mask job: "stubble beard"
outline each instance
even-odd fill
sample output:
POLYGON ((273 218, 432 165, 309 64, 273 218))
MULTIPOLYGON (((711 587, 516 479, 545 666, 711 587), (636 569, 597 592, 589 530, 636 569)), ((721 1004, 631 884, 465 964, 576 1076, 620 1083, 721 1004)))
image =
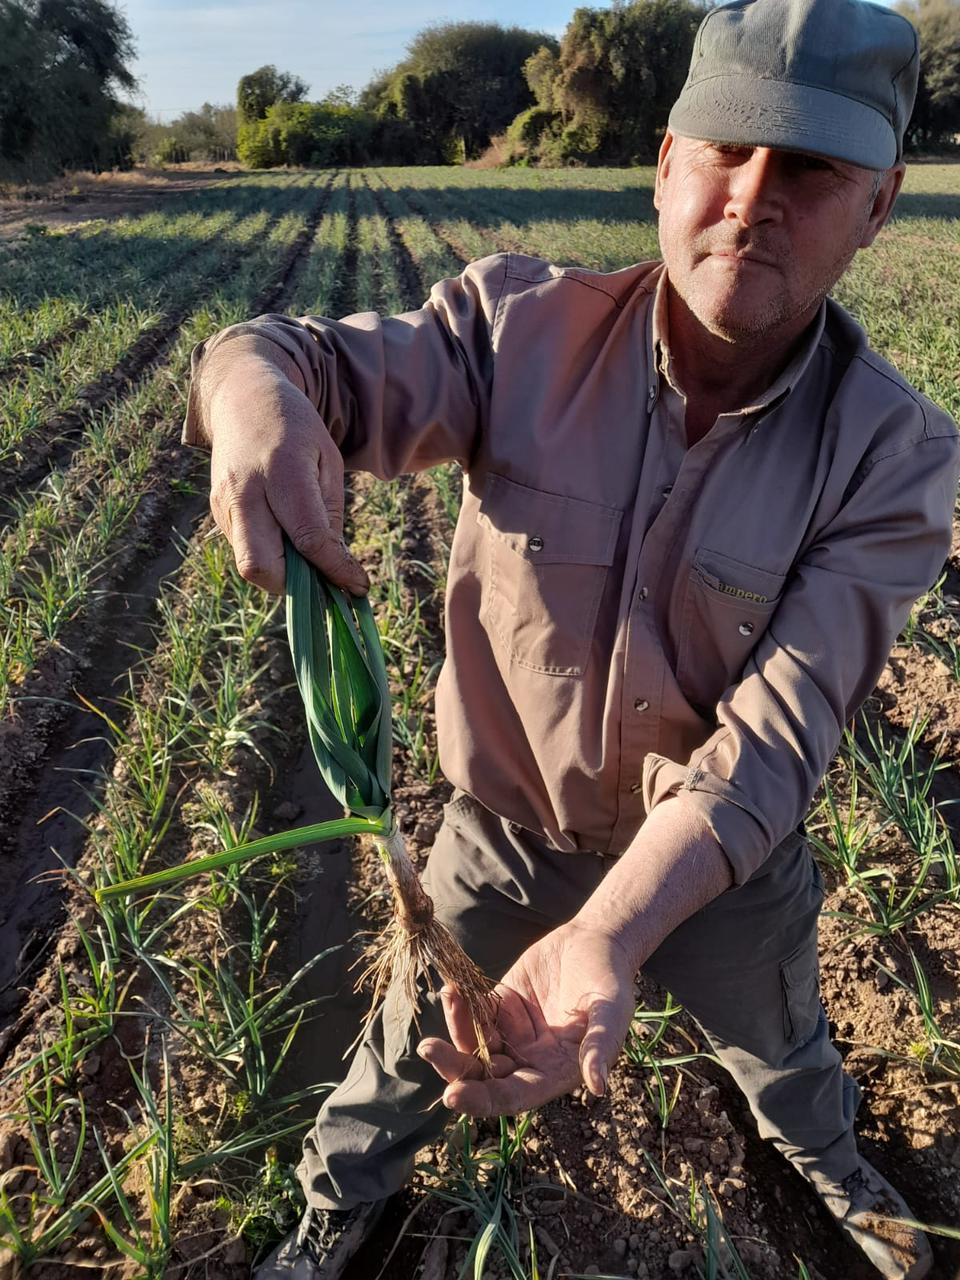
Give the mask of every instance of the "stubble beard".
MULTIPOLYGON (((771 289, 766 295, 747 305, 737 304, 736 288, 718 305, 716 288, 710 288, 705 280, 702 288, 697 276, 697 269, 711 271, 707 259, 712 251, 737 252, 747 251, 773 262, 783 261, 783 251, 754 235, 720 246, 698 238, 686 253, 687 261, 692 265, 679 280, 670 272, 670 281, 677 294, 700 323, 712 334, 732 344, 758 345, 762 340, 797 324, 804 316, 811 317, 853 261, 869 217, 872 200, 864 211, 862 220, 840 252, 815 280, 790 282, 782 277, 781 287, 771 289)), ((775 272, 777 267, 761 266, 755 270, 775 272)))

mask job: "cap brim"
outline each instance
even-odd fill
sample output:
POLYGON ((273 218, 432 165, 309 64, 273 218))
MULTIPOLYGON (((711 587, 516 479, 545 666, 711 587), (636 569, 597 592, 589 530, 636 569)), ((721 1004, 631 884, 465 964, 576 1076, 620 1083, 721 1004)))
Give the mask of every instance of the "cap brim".
POLYGON ((811 86, 770 79, 753 79, 746 76, 715 76, 685 86, 669 115, 668 127, 671 133, 718 142, 810 152, 871 169, 887 169, 897 162, 897 143, 891 124, 875 109, 849 97, 811 86))

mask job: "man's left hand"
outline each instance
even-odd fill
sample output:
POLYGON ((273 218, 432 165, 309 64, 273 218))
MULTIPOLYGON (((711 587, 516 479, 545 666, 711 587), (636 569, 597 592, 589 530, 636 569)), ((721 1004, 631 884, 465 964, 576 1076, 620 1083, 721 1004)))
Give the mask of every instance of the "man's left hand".
POLYGON ((582 1082, 598 1097, 605 1091, 608 1068, 617 1056, 633 1016, 635 970, 624 946, 612 935, 573 921, 558 927, 525 951, 496 987, 498 1006, 494 1025, 486 1030, 494 1074, 488 1078, 475 1053, 478 1043, 463 999, 454 988, 444 987, 441 995, 450 1041, 431 1036, 420 1043, 417 1051, 448 1083, 442 1098, 449 1109, 478 1117, 526 1112, 569 1092, 582 1082))

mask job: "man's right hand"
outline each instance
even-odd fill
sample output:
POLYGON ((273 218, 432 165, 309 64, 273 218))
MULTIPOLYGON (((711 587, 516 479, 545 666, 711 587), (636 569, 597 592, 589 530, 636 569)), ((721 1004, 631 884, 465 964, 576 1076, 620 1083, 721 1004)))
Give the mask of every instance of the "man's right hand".
POLYGON ((365 594, 370 585, 366 573, 350 553, 343 539, 344 495, 342 458, 316 409, 304 393, 281 372, 258 361, 239 361, 219 382, 209 401, 209 433, 211 445, 211 510, 216 522, 231 544, 240 576, 274 594, 284 589, 283 530, 296 548, 334 583, 354 594, 365 594))

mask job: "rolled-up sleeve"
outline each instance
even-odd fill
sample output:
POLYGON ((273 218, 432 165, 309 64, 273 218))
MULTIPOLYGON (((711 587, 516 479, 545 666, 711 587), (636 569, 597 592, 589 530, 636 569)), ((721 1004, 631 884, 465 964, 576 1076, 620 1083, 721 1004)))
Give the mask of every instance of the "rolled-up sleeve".
POLYGON ((717 729, 684 763, 649 756, 644 773, 644 796, 648 811, 668 795, 678 795, 701 812, 732 865, 735 885, 744 883, 782 839, 801 822, 839 744, 844 727, 872 691, 914 602, 937 577, 949 552, 960 459, 957 433, 926 437, 904 449, 867 460, 841 509, 796 564, 770 625, 748 661, 739 681, 726 690, 716 708, 717 729))
POLYGON ((222 330, 194 348, 191 359, 191 381, 182 439, 185 444, 210 445, 207 419, 211 388, 229 366, 229 359, 243 352, 271 351, 280 367, 301 385, 342 453, 347 469, 364 470, 385 480, 453 459, 467 466, 487 419, 493 374, 494 334, 497 310, 506 275, 506 255, 494 255, 469 265, 459 277, 438 281, 420 310, 385 318, 365 312, 338 321, 308 315, 298 319, 270 314, 222 330))

